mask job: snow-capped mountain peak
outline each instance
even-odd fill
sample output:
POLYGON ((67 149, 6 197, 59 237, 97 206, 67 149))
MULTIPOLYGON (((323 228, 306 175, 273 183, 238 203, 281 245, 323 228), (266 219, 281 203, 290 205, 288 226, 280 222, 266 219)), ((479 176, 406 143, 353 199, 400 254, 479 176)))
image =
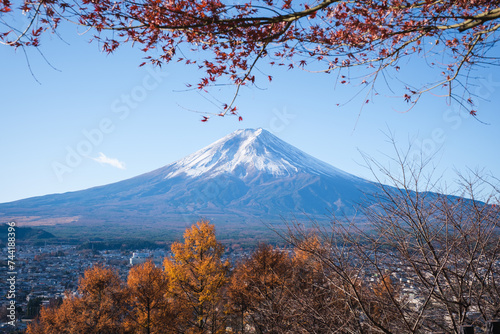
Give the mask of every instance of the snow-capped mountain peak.
POLYGON ((165 179, 173 178, 179 176, 198 177, 202 176, 210 178, 222 174, 230 174, 242 178, 261 173, 270 174, 274 176, 289 176, 304 172, 321 175, 336 175, 351 176, 305 153, 281 140, 262 128, 257 129, 250 129, 238 130, 202 149, 166 167, 169 172, 165 175, 165 179))
POLYGON ((236 131, 206 147, 180 160, 150 172, 123 181, 79 191, 44 196, 8 203, 0 204, 0 212, 10 219, 37 217, 40 222, 53 224, 55 218, 76 221, 80 224, 87 223, 94 227, 97 222, 109 222, 111 227, 126 223, 127 229, 134 224, 165 224, 171 226, 203 217, 247 229, 246 223, 253 224, 258 221, 281 221, 285 215, 313 215, 318 219, 325 219, 328 212, 355 213, 354 205, 362 201, 366 194, 380 191, 373 183, 344 172, 305 153, 262 129, 248 129, 236 131))

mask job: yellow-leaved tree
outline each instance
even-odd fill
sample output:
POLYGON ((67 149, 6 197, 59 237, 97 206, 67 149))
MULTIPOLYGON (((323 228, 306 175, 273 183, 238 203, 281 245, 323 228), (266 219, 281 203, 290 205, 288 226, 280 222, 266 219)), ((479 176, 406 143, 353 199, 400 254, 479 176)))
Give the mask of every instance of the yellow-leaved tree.
POLYGON ((223 333, 225 328, 224 289, 228 280, 229 262, 221 260, 225 248, 216 239, 214 226, 207 221, 201 220, 194 225, 184 233, 184 242, 172 244, 171 249, 174 256, 165 258, 164 264, 166 276, 169 280, 169 291, 171 298, 185 317, 184 328, 177 329, 186 333, 223 333))

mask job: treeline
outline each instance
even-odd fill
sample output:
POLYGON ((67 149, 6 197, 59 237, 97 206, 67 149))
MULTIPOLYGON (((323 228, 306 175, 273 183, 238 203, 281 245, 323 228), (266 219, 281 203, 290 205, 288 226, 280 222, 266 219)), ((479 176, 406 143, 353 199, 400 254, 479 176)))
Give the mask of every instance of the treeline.
POLYGON ((246 258, 235 264, 223 260, 224 247, 216 240, 214 226, 206 221, 199 222, 184 233, 184 241, 171 244, 172 255, 166 258, 161 269, 150 262, 131 268, 126 283, 112 269, 96 266, 86 271, 79 283, 78 296, 68 295, 61 305, 42 309, 37 320, 30 325, 27 333, 84 333, 88 334, 153 333, 395 333, 462 333, 462 325, 471 325, 484 333, 488 321, 500 318, 500 210, 497 187, 484 201, 477 201, 476 190, 487 184, 478 177, 469 182, 463 179, 464 197, 448 196, 429 191, 428 183, 420 190, 417 170, 411 170, 402 176, 406 183, 395 183, 399 188, 381 185, 381 193, 372 204, 360 207, 365 227, 355 219, 333 217, 330 225, 306 226, 291 222, 276 233, 291 247, 286 250, 263 244, 246 258))
MULTIPOLYGON (((443 270, 433 273, 444 277, 433 284, 432 292, 420 282, 411 292, 412 296, 405 294, 403 282, 394 279, 394 273, 401 269, 394 245, 388 247, 386 243, 371 243, 365 238, 349 245, 340 245, 338 235, 334 244, 328 243, 318 232, 302 234, 300 228, 292 226, 294 232, 283 235, 295 247, 284 250, 263 243, 250 255, 233 266, 223 259, 224 246, 216 240, 214 226, 206 221, 201 221, 185 231, 183 243, 174 243, 171 248, 173 255, 164 259, 162 269, 149 262, 132 267, 125 283, 113 269, 97 265, 86 271, 79 283, 78 294, 66 296, 60 305, 42 308, 39 317, 27 328, 29 334, 56 333, 116 334, 125 333, 390 333, 428 333, 431 329, 460 333, 460 327, 453 328, 454 323, 466 323, 468 311, 474 310, 474 294, 461 285, 465 283, 475 290, 481 300, 482 311, 494 318, 498 313, 499 293, 489 290, 496 281, 482 279, 480 286, 472 276, 462 282, 453 282, 458 274, 465 278, 467 273, 456 267, 456 272, 443 270), (462 289, 459 293, 468 293, 467 305, 447 289, 462 289), (374 249, 374 245, 379 245, 381 253, 374 249), (419 303, 412 305, 411 297, 419 303), (385 261, 393 262, 393 269, 385 261), (377 258, 384 253, 385 259, 377 258)), ((426 257, 420 257, 412 264, 423 266, 418 271, 427 282, 433 280, 432 274, 424 274, 426 257)), ((490 268, 476 269, 488 278, 498 279, 498 272, 490 268)), ((409 279, 415 273, 406 272, 405 276, 409 279)))
MULTIPOLYGON (((114 333, 291 333, 308 332, 325 333, 348 326, 363 326, 352 310, 352 303, 349 299, 349 288, 325 275, 324 266, 313 258, 310 253, 297 249, 291 252, 278 249, 270 245, 261 244, 250 256, 231 268, 230 262, 221 260, 225 248, 216 240, 214 226, 204 220, 186 230, 183 243, 173 243, 172 248, 173 256, 165 259, 163 268, 156 267, 151 261, 132 267, 126 282, 122 282, 114 270, 99 265, 87 270, 79 282, 78 295, 67 295, 60 306, 42 308, 38 319, 29 326, 28 333, 114 333)), ((386 321, 390 320, 376 301, 385 298, 394 290, 388 277, 384 277, 365 291, 367 296, 373 294, 373 303, 369 316, 386 321)), ((319 247, 317 238, 311 238, 304 241, 303 247, 319 247)))
MULTIPOLYGON (((38 240, 44 241, 46 241, 55 238, 55 236, 47 231, 36 228, 19 226, 16 226, 16 239, 18 242, 29 241, 32 243, 38 240)), ((9 226, 6 224, 0 224, 0 235, 7 235, 9 226)), ((2 246, 6 244, 6 240, 0 239, 0 245, 2 246)))

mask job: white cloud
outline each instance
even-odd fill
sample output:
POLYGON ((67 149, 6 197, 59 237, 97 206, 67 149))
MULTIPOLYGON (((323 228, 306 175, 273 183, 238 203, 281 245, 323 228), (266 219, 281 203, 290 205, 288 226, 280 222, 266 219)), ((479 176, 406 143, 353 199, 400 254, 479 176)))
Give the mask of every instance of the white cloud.
POLYGON ((98 158, 90 158, 102 164, 108 164, 114 167, 121 169, 125 169, 125 164, 117 159, 108 157, 104 154, 101 151, 98 158))

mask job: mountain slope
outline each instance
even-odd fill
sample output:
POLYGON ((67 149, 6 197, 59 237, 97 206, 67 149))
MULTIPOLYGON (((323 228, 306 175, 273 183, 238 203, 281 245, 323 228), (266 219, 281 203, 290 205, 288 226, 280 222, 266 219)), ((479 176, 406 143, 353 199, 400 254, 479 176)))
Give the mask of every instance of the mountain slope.
POLYGON ((342 171, 313 157, 290 145, 263 129, 249 129, 236 131, 208 146, 178 161, 148 173, 116 183, 80 191, 31 198, 9 203, 0 204, 0 211, 6 217, 26 216, 37 217, 31 220, 45 221, 59 217, 65 217, 81 223, 89 222, 138 223, 153 221, 187 221, 195 217, 203 216, 210 219, 230 222, 235 221, 278 220, 282 216, 288 217, 305 213, 320 218, 332 211, 350 210, 354 204, 361 201, 365 193, 376 191, 377 187, 372 183, 342 171))

